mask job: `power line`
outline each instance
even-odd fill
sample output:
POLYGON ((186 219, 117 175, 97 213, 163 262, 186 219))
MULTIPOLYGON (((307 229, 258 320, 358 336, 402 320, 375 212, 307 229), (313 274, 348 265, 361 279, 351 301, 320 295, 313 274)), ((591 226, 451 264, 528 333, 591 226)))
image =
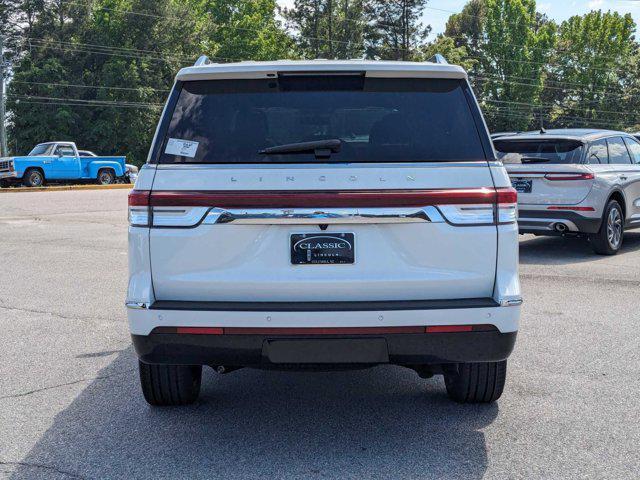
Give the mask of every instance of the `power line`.
MULTIPOLYGON (((576 110, 580 110, 580 107, 574 107, 566 105, 561 105, 537 104, 533 103, 521 102, 510 100, 505 100, 483 99, 484 102, 498 103, 503 104, 509 104, 527 106, 538 108, 564 108, 576 110)), ((614 115, 628 115, 638 117, 640 117, 640 113, 625 112, 615 111, 611 111, 587 108, 586 110, 596 113, 600 113, 614 115)))
MULTIPOLYGON (((631 96, 627 93, 601 93, 608 91, 603 91, 596 89, 591 89, 585 88, 581 89, 555 86, 544 83, 540 85, 531 83, 525 83, 512 80, 508 78, 503 79, 499 78, 492 78, 481 75, 470 75, 471 78, 475 78, 492 82, 514 85, 538 87, 542 90, 547 89, 562 91, 568 91, 582 93, 600 94, 601 99, 608 98, 620 98, 625 99, 631 96)), ((593 100, 589 103, 595 103, 600 100, 593 100)))
POLYGON ((72 84, 51 82, 37 82, 31 81, 11 80, 11 84, 17 83, 18 84, 36 85, 45 86, 55 86, 76 88, 95 89, 100 89, 122 91, 130 91, 139 92, 142 90, 151 90, 155 92, 169 92, 171 89, 161 89, 149 87, 141 86, 139 88, 125 87, 106 86, 88 85, 72 84))
POLYGON ((59 102, 51 101, 47 102, 43 101, 39 101, 21 100, 19 104, 33 104, 42 105, 65 106, 87 107, 92 108, 132 108, 136 109, 149 108, 157 108, 157 107, 141 105, 103 105, 85 104, 75 103, 59 102))
POLYGON ((9 95, 13 98, 29 100, 35 99, 36 100, 47 100, 80 103, 100 105, 126 105, 145 106, 157 108, 162 108, 164 104, 157 104, 145 102, 121 101, 97 100, 93 100, 77 99, 61 97, 54 97, 35 95, 9 95))

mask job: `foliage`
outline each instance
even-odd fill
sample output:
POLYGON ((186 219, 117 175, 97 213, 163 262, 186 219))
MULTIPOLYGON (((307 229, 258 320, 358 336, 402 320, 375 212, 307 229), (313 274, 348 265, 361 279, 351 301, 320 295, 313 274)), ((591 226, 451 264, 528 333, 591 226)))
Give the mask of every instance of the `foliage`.
POLYGON ((480 95, 491 124, 498 130, 524 130, 531 124, 542 92, 545 67, 552 53, 556 38, 556 24, 542 20, 536 13, 535 0, 486 0, 486 21, 484 25, 485 42, 480 67, 477 71, 483 81, 480 95))
POLYGON ((557 51, 549 65, 549 73, 544 102, 551 105, 551 114, 555 124, 564 126, 573 125, 577 123, 594 124, 612 128, 623 128, 630 123, 638 123, 636 113, 638 109, 629 109, 633 105, 638 106, 638 57, 637 46, 633 36, 636 26, 629 14, 623 16, 615 12, 594 11, 582 16, 573 16, 559 26, 557 51))
POLYGON ((26 153, 35 143, 55 139, 72 139, 84 148, 107 154, 126 154, 133 163, 143 163, 164 101, 178 69, 191 64, 204 52, 217 62, 287 58, 361 58, 407 60, 427 60, 437 52, 466 69, 492 131, 535 128, 542 114, 547 126, 579 126, 640 129, 640 52, 634 34, 636 26, 630 15, 598 11, 573 17, 557 25, 536 10, 535 0, 469 0, 460 13, 450 15, 445 32, 429 42, 430 27, 421 23, 429 0, 294 0, 292 7, 279 10, 275 0, 3 0, 0 4, 0 34, 6 35, 5 56, 12 64, 8 95, 9 145, 13 153, 26 153))
POLYGON ((430 26, 425 26, 419 21, 428 0, 380 0, 367 3, 367 14, 370 19, 371 26, 367 40, 367 58, 395 60, 414 60, 431 30, 430 26))
POLYGON ((367 19, 365 15, 365 0, 295 0, 293 7, 283 9, 282 14, 287 21, 287 26, 294 34, 299 47, 305 58, 336 58, 340 59, 361 58, 364 54, 365 35, 367 31, 367 19))
POLYGON ((471 71, 477 63, 475 59, 470 57, 468 53, 467 47, 463 45, 457 47, 453 38, 441 35, 434 41, 424 46, 417 55, 416 59, 423 61, 429 61, 435 54, 442 54, 449 63, 462 66, 467 71, 471 71))
POLYGON ((295 56, 295 45, 276 19, 275 0, 96 0, 92 2, 23 2, 12 15, 28 21, 23 43, 28 50, 14 66, 8 101, 12 119, 9 132, 10 148, 14 153, 24 153, 37 143, 54 139, 74 139, 81 147, 105 154, 126 154, 131 162, 141 164, 145 159, 162 106, 179 68, 192 64, 203 52, 220 59, 272 59, 295 56))

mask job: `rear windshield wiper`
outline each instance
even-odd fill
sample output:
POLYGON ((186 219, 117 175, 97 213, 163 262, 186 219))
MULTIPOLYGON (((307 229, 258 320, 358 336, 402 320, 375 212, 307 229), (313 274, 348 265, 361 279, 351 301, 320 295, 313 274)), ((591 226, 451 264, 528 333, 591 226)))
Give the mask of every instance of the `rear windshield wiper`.
POLYGON ((330 157, 332 153, 336 153, 340 151, 343 142, 339 139, 328 139, 326 140, 313 141, 294 143, 284 144, 266 148, 257 152, 262 155, 281 154, 314 153, 317 158, 326 158, 330 157))

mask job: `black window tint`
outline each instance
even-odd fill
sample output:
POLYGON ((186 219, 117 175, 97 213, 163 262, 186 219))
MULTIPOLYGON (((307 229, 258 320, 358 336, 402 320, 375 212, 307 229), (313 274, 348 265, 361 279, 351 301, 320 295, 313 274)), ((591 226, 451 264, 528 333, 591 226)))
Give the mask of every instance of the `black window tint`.
POLYGON ((628 152, 624 142, 621 137, 615 137, 607 139, 609 151, 609 158, 611 164, 631 164, 631 160, 628 152))
POLYGON ((606 140, 599 140, 591 143, 587 155, 587 163, 592 164, 608 164, 609 162, 607 144, 606 140))
POLYGON ((185 82, 176 103, 159 156, 159 163, 252 163, 379 162, 460 161, 485 159, 485 154, 465 91, 465 83, 459 80, 439 79, 391 79, 369 78, 359 75, 314 77, 291 76, 264 80, 221 80, 185 82), (338 138, 341 142, 340 151, 332 153, 330 159, 317 159, 313 152, 299 152, 291 154, 259 154, 265 148, 294 143, 318 141, 338 138), (172 138, 171 145, 187 146, 185 151, 166 147, 172 138))
POLYGON ((633 139, 629 137, 624 137, 624 140, 628 148, 630 154, 632 158, 632 162, 636 164, 640 164, 640 143, 633 139))
POLYGON ((494 140, 494 146, 500 159, 506 164, 511 163, 536 163, 559 164, 573 164, 580 163, 583 150, 581 142, 573 140, 519 140, 515 139, 507 140, 499 140, 494 140))

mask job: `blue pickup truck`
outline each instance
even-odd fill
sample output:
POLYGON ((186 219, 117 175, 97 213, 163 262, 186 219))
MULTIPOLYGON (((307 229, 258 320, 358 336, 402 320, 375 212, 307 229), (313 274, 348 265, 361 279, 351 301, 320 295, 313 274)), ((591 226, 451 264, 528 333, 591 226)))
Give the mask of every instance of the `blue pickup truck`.
POLYGON ((27 156, 8 157, 0 158, 0 187, 20 182, 26 186, 33 187, 43 186, 47 181, 91 181, 106 185, 121 180, 129 181, 127 168, 125 162, 125 157, 119 156, 102 157, 81 155, 74 142, 49 142, 36 145, 27 156))

